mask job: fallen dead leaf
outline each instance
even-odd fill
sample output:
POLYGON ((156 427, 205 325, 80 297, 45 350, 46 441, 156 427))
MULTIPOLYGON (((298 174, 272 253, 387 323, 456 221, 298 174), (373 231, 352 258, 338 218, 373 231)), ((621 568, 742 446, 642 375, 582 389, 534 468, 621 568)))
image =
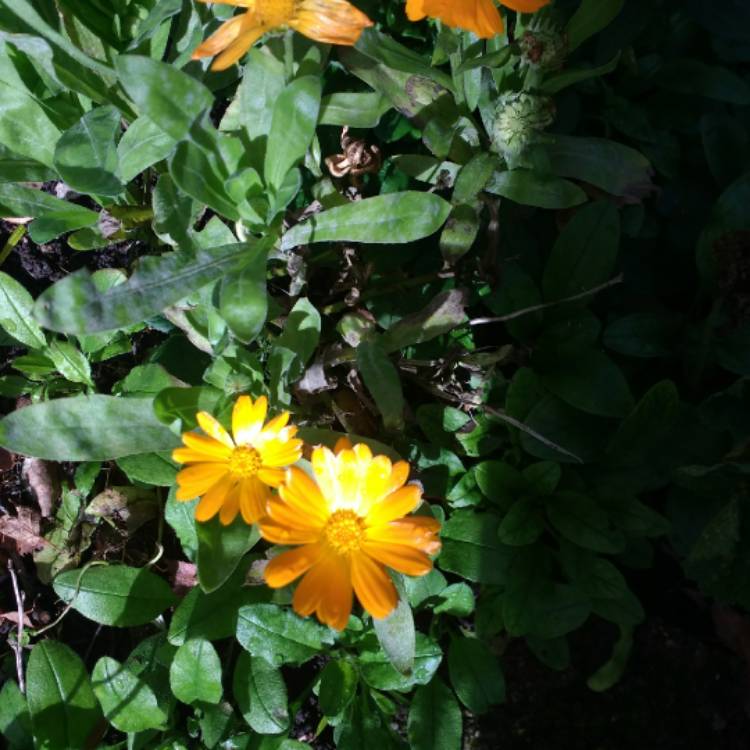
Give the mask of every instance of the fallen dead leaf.
POLYGON ((46 518, 51 516, 60 498, 61 488, 58 467, 56 463, 37 458, 26 457, 23 461, 22 475, 33 492, 39 505, 42 517, 46 518))
MULTIPOLYGON (((0 612, 0 620, 4 619, 12 622, 17 625, 18 623, 18 613, 15 611, 11 611, 9 612, 0 612)), ((34 627, 27 614, 24 612, 23 620, 24 626, 30 628, 34 627)))
POLYGON ((40 514, 33 509, 20 506, 17 510, 17 516, 6 515, 0 516, 0 535, 7 537, 15 543, 18 554, 23 555, 32 553, 48 544, 47 540, 40 534, 40 514))

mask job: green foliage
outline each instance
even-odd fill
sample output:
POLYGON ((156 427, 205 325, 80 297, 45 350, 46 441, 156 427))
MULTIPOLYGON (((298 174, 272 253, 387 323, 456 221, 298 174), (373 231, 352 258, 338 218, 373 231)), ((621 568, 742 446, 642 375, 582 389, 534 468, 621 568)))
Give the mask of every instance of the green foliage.
POLYGON ((0 212, 18 228, 0 241, 0 345, 5 347, 0 446, 14 454, 61 464, 62 485, 39 515, 29 495, 4 501, 0 534, 25 560, 24 586, 35 571, 34 606, 20 648, 22 683, 7 678, 0 692, 0 731, 11 749, 223 747, 300 750, 298 717, 339 750, 459 750, 475 714, 495 712, 505 699, 505 644, 525 649, 547 667, 580 678, 580 638, 567 638, 587 623, 605 621, 612 655, 587 677, 590 690, 607 691, 626 674, 640 624, 651 615, 641 602, 659 546, 708 597, 750 609, 748 482, 750 331, 747 304, 750 168, 747 12, 741 5, 609 0, 559 0, 535 15, 503 10, 509 34, 487 40, 443 24, 407 22, 403 0, 358 3, 377 22, 351 47, 325 45, 288 30, 266 34, 231 69, 217 73, 190 55, 235 10, 219 3, 0 0, 0 212), (239 394, 268 397, 270 417, 286 409, 308 448, 347 437, 409 466, 427 501, 417 512, 439 519, 441 550, 424 577, 392 573, 400 602, 389 616, 375 620, 356 603, 342 633, 294 612, 296 584, 271 590, 262 575, 275 550, 244 520, 195 522, 196 499, 177 501, 175 448, 205 410, 229 428, 239 394))

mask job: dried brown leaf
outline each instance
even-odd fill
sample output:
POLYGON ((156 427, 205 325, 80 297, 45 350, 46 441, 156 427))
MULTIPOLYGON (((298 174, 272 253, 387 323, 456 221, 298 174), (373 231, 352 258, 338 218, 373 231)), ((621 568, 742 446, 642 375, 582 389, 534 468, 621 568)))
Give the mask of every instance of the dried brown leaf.
POLYGON ((7 537, 15 543, 18 554, 23 555, 32 553, 48 544, 47 540, 40 534, 40 516, 38 512, 32 509, 21 506, 17 508, 17 516, 8 515, 0 516, 0 535, 7 537))

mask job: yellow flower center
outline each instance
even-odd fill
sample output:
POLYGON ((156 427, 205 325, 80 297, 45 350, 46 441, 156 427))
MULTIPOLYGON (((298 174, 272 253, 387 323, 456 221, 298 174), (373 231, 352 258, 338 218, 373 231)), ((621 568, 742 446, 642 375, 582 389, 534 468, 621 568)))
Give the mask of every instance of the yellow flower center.
POLYGON ((255 10, 260 25, 269 28, 276 28, 287 24, 294 18, 297 0, 265 0, 261 3, 257 3, 255 10))
POLYGON ((235 477, 242 478, 254 476, 262 466, 262 459, 260 454, 255 448, 248 446, 238 446, 232 452, 228 460, 229 470, 235 477))
POLYGON ((331 515, 324 529, 325 539, 335 552, 342 555, 346 555, 359 549, 364 535, 364 528, 363 519, 351 510, 338 510, 331 515))

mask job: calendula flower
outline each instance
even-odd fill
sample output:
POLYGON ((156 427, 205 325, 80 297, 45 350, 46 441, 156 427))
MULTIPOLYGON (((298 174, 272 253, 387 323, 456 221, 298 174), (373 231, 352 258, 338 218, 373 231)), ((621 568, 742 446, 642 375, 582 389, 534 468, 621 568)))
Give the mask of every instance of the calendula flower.
POLYGON ((232 416, 232 435, 212 416, 206 412, 198 412, 197 422, 204 433, 186 432, 181 436, 185 447, 174 449, 172 456, 175 461, 188 465, 177 474, 177 501, 186 501, 201 496, 195 515, 197 521, 207 521, 218 513, 222 525, 232 524, 239 511, 247 524, 255 523, 265 514, 267 502, 271 496, 270 488, 278 486, 284 479, 284 468, 300 459, 302 451, 302 440, 294 438, 297 428, 288 425, 289 413, 285 411, 266 423, 268 402, 265 396, 261 396, 254 402, 250 396, 240 396, 234 404, 232 416))
POLYGON ((236 63, 262 35, 270 31, 289 27, 308 37, 321 42, 342 45, 354 45, 364 28, 372 25, 370 19, 346 0, 199 0, 204 3, 210 1, 245 8, 246 12, 227 21, 194 51, 193 59, 218 55, 212 66, 212 70, 223 70, 236 63))
POLYGON ((385 567, 413 576, 422 576, 432 569, 430 557, 441 549, 437 534, 441 525, 435 518, 424 516, 406 516, 421 504, 421 487, 417 484, 406 484, 410 465, 402 461, 394 464, 384 455, 373 456, 367 445, 339 441, 335 453, 324 447, 316 447, 312 454, 313 479, 297 467, 290 467, 277 495, 268 502, 268 515, 259 524, 262 536, 271 542, 296 547, 271 559, 264 571, 265 580, 273 589, 285 586, 304 574, 294 593, 293 607, 302 617, 316 612, 320 621, 338 630, 345 627, 351 612, 354 592, 367 612, 379 619, 391 614, 398 601, 398 595, 385 567))
MULTIPOLYGON (((481 38, 489 38, 504 31, 502 18, 493 0, 407 0, 406 10, 409 20, 418 21, 428 17, 439 19, 448 26, 471 31, 481 38)), ((532 13, 549 4, 550 0, 500 0, 502 5, 519 12, 532 13)))

